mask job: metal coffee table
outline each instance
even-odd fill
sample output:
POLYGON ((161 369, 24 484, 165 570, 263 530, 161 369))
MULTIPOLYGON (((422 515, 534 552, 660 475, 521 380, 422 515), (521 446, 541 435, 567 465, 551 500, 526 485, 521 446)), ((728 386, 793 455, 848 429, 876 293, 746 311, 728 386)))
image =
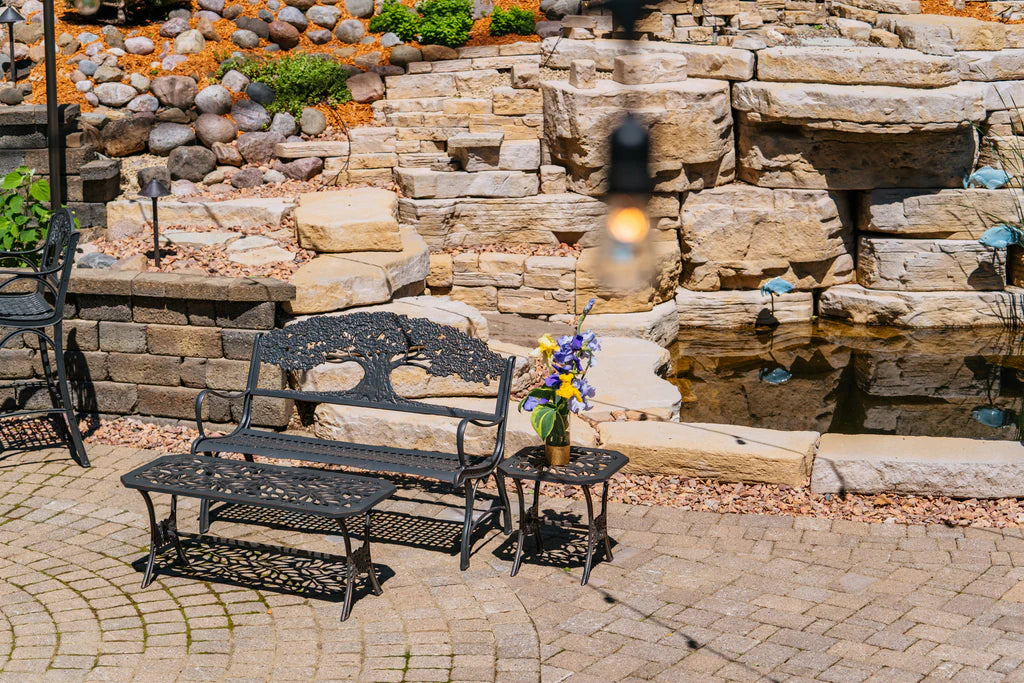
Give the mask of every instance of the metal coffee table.
POLYGON ((500 463, 498 469, 515 483, 519 506, 519 523, 516 554, 510 576, 516 576, 520 568, 527 535, 533 535, 539 551, 543 550, 539 509, 539 495, 541 483, 551 483, 580 487, 584 493, 588 515, 587 553, 581 585, 586 585, 589 581, 596 545, 602 541, 607 559, 613 559, 610 540, 607 530, 607 501, 610 478, 629 462, 628 458, 620 452, 586 447, 571 447, 571 460, 566 466, 550 466, 546 464, 543 445, 523 449, 500 463), (602 483, 601 513, 595 517, 590 487, 602 483), (525 506, 522 481, 534 481, 533 503, 528 510, 525 506))

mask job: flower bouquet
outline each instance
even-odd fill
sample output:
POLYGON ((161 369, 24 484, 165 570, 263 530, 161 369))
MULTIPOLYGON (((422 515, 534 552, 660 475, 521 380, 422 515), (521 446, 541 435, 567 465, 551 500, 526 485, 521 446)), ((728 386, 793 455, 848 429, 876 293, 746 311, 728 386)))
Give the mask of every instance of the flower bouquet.
POLYGON ((575 334, 562 336, 557 341, 547 334, 540 338, 538 347, 534 354, 540 358, 550 373, 542 385, 531 390, 519 404, 519 410, 531 412, 531 424, 544 443, 547 460, 549 465, 564 465, 568 463, 570 449, 569 416, 570 412, 579 414, 592 408, 590 400, 595 394, 595 389, 586 381, 586 375, 595 362, 595 355, 600 349, 600 343, 592 331, 582 331, 582 324, 595 303, 591 298, 577 320, 575 334))

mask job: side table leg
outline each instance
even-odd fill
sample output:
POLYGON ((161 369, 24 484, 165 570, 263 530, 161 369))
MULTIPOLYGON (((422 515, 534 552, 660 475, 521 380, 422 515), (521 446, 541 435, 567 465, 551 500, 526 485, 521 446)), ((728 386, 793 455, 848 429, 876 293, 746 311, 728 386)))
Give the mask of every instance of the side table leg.
POLYGON ((603 486, 602 499, 602 511, 598 520, 598 524, 603 536, 606 555, 609 562, 614 560, 611 546, 610 537, 607 530, 607 513, 608 497, 610 482, 606 481, 603 486))
POLYGON ((371 513, 367 512, 364 516, 364 540, 363 545, 357 552, 357 565, 362 563, 360 570, 367 574, 371 585, 372 594, 379 596, 383 592, 378 580, 372 560, 370 548, 370 529, 371 513))
POLYGON ((160 545, 159 526, 156 520, 154 506, 148 491, 139 490, 144 499, 147 509, 150 525, 150 548, 141 588, 145 589, 152 583, 154 576, 155 562, 157 551, 160 545))
POLYGON ((354 594, 354 587, 357 571, 356 563, 353 554, 350 536, 346 525, 343 519, 337 519, 340 528, 345 548, 346 558, 346 562, 345 597, 340 621, 348 620, 352 607, 354 594))
POLYGON ((541 483, 537 480, 534 487, 533 503, 529 515, 529 520, 531 524, 533 533, 535 540, 537 552, 540 553, 544 551, 541 530, 539 507, 539 494, 541 483))
POLYGON ((589 485, 581 486, 585 498, 588 516, 588 525, 587 550, 583 576, 580 584, 585 586, 588 582, 592 567, 594 551, 598 536, 597 526, 595 522, 593 503, 589 485))
POLYGON ((177 558, 184 566, 189 567, 190 563, 183 550, 177 531, 177 495, 172 495, 169 517, 166 522, 167 529, 167 533, 173 544, 177 558))
POLYGON ((526 513, 523 488, 520 480, 513 477, 517 495, 519 511, 519 526, 517 534, 517 547, 510 576, 515 577, 520 569, 526 537, 526 530, 528 522, 526 517, 526 513))

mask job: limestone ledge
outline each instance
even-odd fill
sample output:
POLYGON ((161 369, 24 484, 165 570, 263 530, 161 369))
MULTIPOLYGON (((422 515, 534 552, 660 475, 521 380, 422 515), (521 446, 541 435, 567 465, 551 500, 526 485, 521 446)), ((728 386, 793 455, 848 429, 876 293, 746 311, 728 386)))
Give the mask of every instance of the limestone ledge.
MULTIPOLYGON (((205 201, 201 200, 187 201, 168 198, 159 201, 159 215, 162 225, 185 225, 227 229, 242 226, 280 226, 283 217, 295 208, 295 203, 283 198, 248 198, 220 201, 205 201)), ((122 220, 135 224, 152 221, 152 202, 148 199, 112 201, 107 206, 107 225, 113 226, 122 220)))
POLYGON ((812 292, 793 292, 773 297, 761 294, 760 290, 702 292, 679 289, 675 299, 681 327, 733 328, 750 327, 760 324, 808 322, 815 315, 812 292))
POLYGON ((918 292, 869 290, 859 285, 843 285, 824 290, 819 300, 819 314, 823 317, 842 319, 852 323, 906 327, 1016 326, 1024 322, 1024 289, 1010 287, 1000 292, 918 292))
POLYGON ((816 493, 858 493, 869 494, 887 492, 915 495, 941 495, 966 498, 1024 497, 1024 446, 1016 442, 934 437, 824 434, 821 439, 813 467, 811 486, 816 493))
POLYGON ((862 195, 857 228, 862 231, 884 233, 916 238, 977 239, 991 226, 1000 222, 1015 223, 1018 219, 1019 193, 1010 189, 997 190, 956 188, 952 189, 879 189, 862 195))
POLYGON ((68 292, 77 295, 87 295, 159 298, 197 301, 284 302, 292 300, 296 293, 293 285, 271 278, 260 277, 232 278, 173 273, 96 270, 74 268, 69 283, 68 292))
MULTIPOLYGON (((873 47, 774 47, 759 51, 757 57, 757 78, 761 81, 816 83, 843 85, 885 85, 906 88, 936 88, 953 85, 961 80, 961 64, 965 57, 959 61, 953 57, 930 55, 914 50, 873 47)), ((1011 71, 1010 60, 1000 60, 998 64, 1006 66, 996 73, 1011 71)))
POLYGON ((600 39, 594 40, 579 40, 560 38, 548 38, 543 41, 541 62, 545 67, 555 69, 568 69, 573 61, 584 59, 593 60, 599 71, 613 71, 616 57, 633 54, 639 49, 645 53, 663 52, 686 56, 687 73, 690 77, 742 81, 752 79, 754 72, 754 54, 750 51, 718 46, 706 46, 652 41, 639 43, 625 40, 600 39))

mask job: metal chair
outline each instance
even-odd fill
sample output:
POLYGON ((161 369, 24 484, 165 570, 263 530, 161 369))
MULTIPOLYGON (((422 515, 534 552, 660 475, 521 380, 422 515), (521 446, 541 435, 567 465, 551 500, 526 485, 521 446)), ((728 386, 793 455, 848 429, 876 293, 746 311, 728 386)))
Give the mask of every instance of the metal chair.
POLYGON ((51 398, 53 409, 28 409, 0 414, 0 419, 39 414, 61 416, 65 419, 72 457, 80 466, 89 467, 89 463, 70 396, 65 367, 62 326, 65 301, 76 248, 80 237, 70 210, 60 209, 52 215, 46 240, 34 249, 20 252, 0 252, 0 264, 11 269, 0 270, 0 350, 11 341, 23 335, 33 335, 38 339, 45 384, 51 398), (56 375, 51 364, 47 347, 52 348, 55 356, 56 375), (53 328, 52 337, 47 334, 47 328, 53 328))

